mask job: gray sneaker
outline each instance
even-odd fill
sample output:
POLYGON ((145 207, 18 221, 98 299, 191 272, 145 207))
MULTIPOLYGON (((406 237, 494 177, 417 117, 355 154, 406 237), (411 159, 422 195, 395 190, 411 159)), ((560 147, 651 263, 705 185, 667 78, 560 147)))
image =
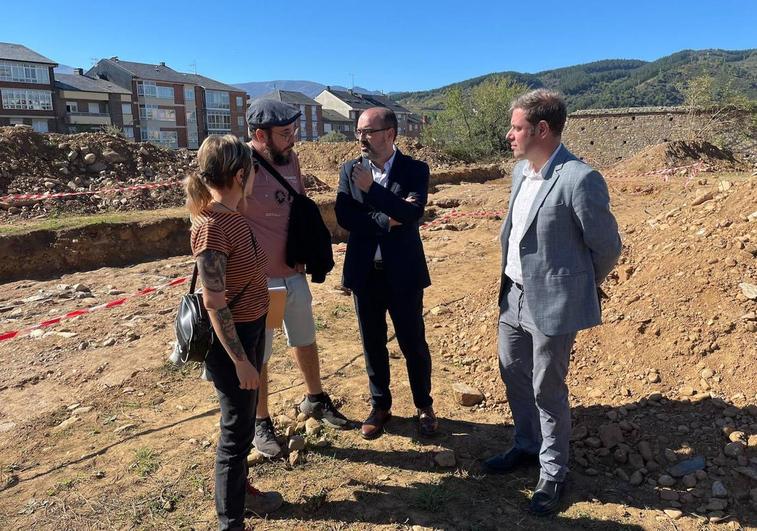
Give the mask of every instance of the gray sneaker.
POLYGON ((246 484, 245 503, 245 510, 260 516, 264 516, 279 509, 283 502, 283 498, 280 493, 273 491, 263 492, 254 487, 248 480, 246 484))
POLYGON ((264 419, 257 419, 255 423, 255 432, 253 444, 257 451, 268 458, 273 458, 281 454, 282 450, 276 439, 275 429, 270 418, 264 419))
POLYGON ((299 405, 299 411, 308 416, 316 419, 333 428, 340 429, 346 429, 350 427, 350 423, 348 419, 338 411, 327 394, 323 393, 323 400, 312 403, 306 395, 299 405))

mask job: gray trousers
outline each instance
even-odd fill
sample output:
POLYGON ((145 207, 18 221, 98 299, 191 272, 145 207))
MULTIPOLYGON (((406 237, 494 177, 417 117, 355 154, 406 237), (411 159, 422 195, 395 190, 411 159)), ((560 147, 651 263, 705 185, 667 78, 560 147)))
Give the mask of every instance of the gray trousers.
POLYGON ((507 397, 513 416, 515 430, 514 447, 539 456, 541 468, 540 476, 546 480, 562 482, 568 471, 569 443, 571 432, 571 421, 566 380, 571 349, 577 332, 548 337, 538 330, 533 321, 531 313, 522 291, 512 281, 506 292, 507 309, 501 312, 499 319, 499 341, 498 346, 500 373, 506 388, 507 397))

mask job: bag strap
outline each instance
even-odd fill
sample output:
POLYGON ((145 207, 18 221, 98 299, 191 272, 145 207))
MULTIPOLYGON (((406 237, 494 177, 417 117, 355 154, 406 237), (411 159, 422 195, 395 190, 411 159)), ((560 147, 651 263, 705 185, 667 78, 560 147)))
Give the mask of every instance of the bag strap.
POLYGON ((300 195, 281 175, 267 160, 263 156, 253 149, 253 158, 264 168, 287 190, 289 194, 293 197, 300 195))
POLYGON ((198 276, 198 270, 197 261, 195 260, 193 272, 190 284, 189 290, 189 294, 191 294, 195 292, 197 278, 198 276))

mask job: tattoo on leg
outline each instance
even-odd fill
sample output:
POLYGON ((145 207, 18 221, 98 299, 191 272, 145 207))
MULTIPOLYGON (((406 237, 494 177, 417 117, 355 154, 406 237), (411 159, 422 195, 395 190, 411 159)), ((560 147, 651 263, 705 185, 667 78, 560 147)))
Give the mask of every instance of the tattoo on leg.
POLYGON ((227 257, 224 253, 209 249, 202 252, 197 258, 198 271, 204 288, 216 292, 225 292, 225 280, 227 261, 227 257))

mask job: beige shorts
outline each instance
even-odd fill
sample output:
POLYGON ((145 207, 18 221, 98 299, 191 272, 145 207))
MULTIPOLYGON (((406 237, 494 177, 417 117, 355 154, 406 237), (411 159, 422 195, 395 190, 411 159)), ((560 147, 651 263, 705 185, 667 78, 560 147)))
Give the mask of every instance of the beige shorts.
MULTIPOLYGON (((293 347, 309 346, 315 342, 315 325, 312 308, 312 296, 305 274, 296 274, 288 277, 268 278, 268 287, 286 287, 286 298, 283 323, 288 346, 293 347)), ((263 363, 267 363, 271 356, 274 330, 267 328, 266 333, 263 363)))

